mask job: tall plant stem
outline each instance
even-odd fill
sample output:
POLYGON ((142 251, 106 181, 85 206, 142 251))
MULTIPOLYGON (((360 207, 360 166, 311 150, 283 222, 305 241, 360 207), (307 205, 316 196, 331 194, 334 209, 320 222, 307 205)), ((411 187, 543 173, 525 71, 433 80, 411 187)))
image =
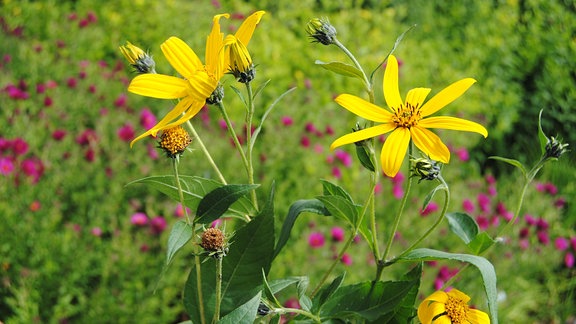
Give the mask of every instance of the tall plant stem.
POLYGON ((199 250, 199 245, 194 243, 194 258, 196 273, 196 281, 198 301, 199 312, 202 324, 206 324, 204 304, 203 298, 202 283, 201 263, 200 259, 199 250))
POLYGON ((216 276, 215 299, 215 303, 214 316, 213 323, 218 323, 220 318, 221 293, 222 279, 223 275, 222 274, 222 257, 218 257, 216 260, 216 276))
POLYGON ((362 68, 362 67, 353 54, 337 39, 335 39, 334 44, 348 56, 351 60, 355 66, 362 74, 363 80, 366 90, 368 93, 370 102, 374 104, 374 99, 373 86, 371 82, 362 68))
POLYGON ((193 217, 191 220, 190 218, 186 207, 184 203, 184 199, 183 192, 180 180, 178 171, 179 157, 177 157, 172 159, 172 163, 175 180, 179 196, 180 203, 184 211, 187 224, 190 225, 193 223, 193 217))
MULTIPOLYGON (((246 116, 246 134, 247 150, 246 154, 247 166, 246 166, 249 184, 254 184, 253 156, 252 129, 253 118, 255 109, 254 105, 254 101, 252 88, 250 82, 245 83, 247 91, 248 97, 248 108, 246 116)), ((251 199, 257 211, 258 209, 258 203, 255 189, 250 191, 251 199)))
POLYGON ((186 123, 191 133, 205 155, 209 163, 213 169, 216 173, 218 177, 223 184, 227 184, 227 183, 223 175, 214 161, 211 155, 198 134, 189 119, 186 123))

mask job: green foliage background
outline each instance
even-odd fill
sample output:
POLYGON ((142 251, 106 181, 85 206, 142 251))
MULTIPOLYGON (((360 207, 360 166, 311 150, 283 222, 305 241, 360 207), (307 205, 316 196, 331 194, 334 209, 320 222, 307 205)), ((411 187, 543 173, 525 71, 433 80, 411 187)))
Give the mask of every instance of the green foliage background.
MULTIPOLYGON (((333 49, 310 43, 303 28, 311 17, 326 16, 338 30, 338 38, 354 52, 364 66, 374 70, 390 50, 397 36, 416 23, 395 53, 401 61, 401 93, 419 85, 432 88, 432 95, 458 79, 471 76, 479 81, 465 95, 442 112, 482 122, 489 131, 489 139, 447 132, 440 135, 452 146, 469 148, 473 163, 452 162, 445 175, 454 192, 470 192, 470 198, 483 189, 482 176, 492 173, 499 177, 499 197, 510 206, 515 201, 517 181, 509 167, 486 159, 493 154, 531 162, 539 156, 536 132, 537 113, 544 108, 543 130, 574 145, 576 93, 576 4, 572 1, 356 1, 352 0, 258 1, 219 1, 220 9, 208 1, 18 1, 2 0, 0 16, 9 28, 23 26, 23 36, 0 35, 0 55, 10 55, 11 63, 0 70, 0 88, 23 79, 31 86, 54 79, 61 85, 50 93, 55 102, 52 108, 44 109, 40 95, 16 102, 0 92, 0 137, 8 138, 23 137, 30 145, 30 151, 46 163, 46 174, 39 183, 16 186, 8 178, 0 178, 0 214, 4 223, 0 230, 0 320, 7 323, 56 322, 177 322, 184 318, 181 294, 190 264, 189 251, 181 252, 168 272, 161 278, 167 235, 154 236, 131 225, 128 217, 138 209, 150 215, 172 215, 174 204, 161 195, 139 186, 124 187, 128 182, 149 175, 170 174, 170 164, 165 160, 149 160, 144 143, 137 143, 133 149, 117 139, 116 129, 130 121, 138 129, 139 110, 147 106, 158 115, 171 108, 166 102, 128 94, 128 108, 117 109, 112 102, 126 92, 126 81, 132 77, 117 48, 127 40, 151 51, 157 63, 157 70, 168 74, 172 72, 158 46, 172 34, 183 39, 202 57, 212 15, 223 12, 248 14, 257 9, 267 10, 250 46, 259 78, 273 80, 260 99, 263 109, 288 88, 297 87, 271 115, 257 152, 265 161, 258 170, 263 192, 268 192, 272 179, 277 181, 276 217, 283 218, 291 202, 321 194, 320 178, 331 178, 331 169, 325 162, 330 141, 351 129, 356 120, 331 100, 337 93, 361 94, 361 87, 355 80, 337 77, 313 64, 315 60, 346 60, 333 49), (89 127, 98 133, 97 160, 88 164, 73 138, 89 127), (320 155, 299 145, 306 123, 313 122, 320 131, 332 126, 335 135, 313 136, 311 140, 325 150, 320 155), (94 25, 78 29, 78 20, 67 19, 72 12, 83 18, 90 11, 99 19, 94 25), (83 71, 89 76, 74 90, 65 88, 66 79, 83 71), (54 129, 66 129, 71 134, 58 144, 50 138, 54 129), (291 128, 283 127, 279 118, 290 115, 295 121, 291 128), (102 237, 93 237, 88 231, 97 226, 105 230, 102 237), (40 214, 29 211, 32 201, 42 202, 40 214), (95 84, 98 93, 91 95, 83 90, 95 84), (66 47, 58 47, 57 40, 65 41, 66 47)), ((499 288, 508 292, 508 299, 501 304, 501 317, 511 322, 566 320, 575 316, 567 301, 574 300, 574 270, 561 268, 561 254, 548 245, 544 253, 536 249, 525 252, 509 245, 492 254, 499 277, 499 288)), ((524 210, 545 217, 551 224, 551 231, 559 236, 573 235, 576 223, 574 155, 572 151, 559 162, 546 168, 542 179, 554 182, 569 203, 562 211, 552 208, 552 199, 533 192, 524 210)), ((305 239, 312 226, 328 228, 337 224, 333 219, 303 216, 281 262, 271 269, 272 276, 303 275, 320 276, 330 256, 330 251, 310 251, 305 239)), ((218 127, 216 111, 209 111, 211 125, 198 125, 210 140, 211 151, 231 182, 243 182, 242 174, 233 172, 240 164, 230 157, 232 148, 218 127)), ((339 182, 358 200, 366 196, 366 176, 357 164, 344 172, 339 182)), ((184 174, 212 177, 211 171, 198 152, 183 155, 184 174)), ((362 260, 366 247, 360 243, 354 250, 359 255, 354 268, 339 267, 351 282, 373 276, 362 260)), ((409 240, 433 222, 429 218, 415 224, 413 218, 405 221, 404 239, 409 240)), ((464 249, 454 237, 447 235, 430 245, 456 252, 464 249)), ((381 203, 383 229, 397 201, 385 196, 381 203)), ((459 284, 473 292, 477 283, 473 273, 466 273, 459 284)), ((230 108, 240 101, 226 88, 230 108)), ((421 198, 431 189, 425 184, 417 189, 421 198)), ((466 195, 454 197, 453 206, 460 206, 466 195)), ((410 211, 417 216, 420 201, 415 201, 410 211)), ((383 104, 382 91, 376 90, 377 102, 383 104)), ((390 183, 383 182, 384 192, 390 193, 390 183)), ((233 19, 225 24, 237 26, 241 20, 233 19)), ((241 110, 231 116, 241 121, 241 110)), ((400 268, 389 277, 407 272, 400 268)), ((380 83, 382 69, 375 74, 380 83)), ((431 291, 430 283, 422 293, 431 291)))

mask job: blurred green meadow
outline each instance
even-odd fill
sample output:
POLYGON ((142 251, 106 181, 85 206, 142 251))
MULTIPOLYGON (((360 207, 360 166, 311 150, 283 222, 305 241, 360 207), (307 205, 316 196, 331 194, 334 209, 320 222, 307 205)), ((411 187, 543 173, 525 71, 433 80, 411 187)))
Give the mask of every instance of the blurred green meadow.
MULTIPOLYGON (((159 1, 26 1, 1 0, 0 10, 0 323, 177 323, 186 319, 181 293, 192 263, 191 248, 183 249, 170 267, 163 272, 169 228, 184 214, 180 205, 150 188, 129 182, 148 176, 171 174, 171 163, 157 147, 157 139, 147 138, 130 147, 128 143, 172 108, 170 102, 129 94, 126 87, 134 74, 117 48, 129 41, 153 54, 158 72, 174 73, 160 51, 160 44, 170 36, 179 36, 203 58, 206 35, 215 14, 229 12, 232 18, 222 22, 225 34, 255 10, 267 10, 249 48, 257 67, 256 85, 271 80, 259 98, 259 119, 270 104, 287 89, 296 88, 281 100, 268 118, 256 150, 256 181, 265 193, 276 182, 276 223, 279 228, 292 202, 322 194, 321 178, 341 185, 359 201, 366 195, 368 177, 355 156, 353 144, 330 152, 329 143, 352 129, 358 120, 332 101, 340 93, 362 93, 358 80, 335 76, 314 63, 347 59, 342 55, 308 39, 304 26, 312 17, 327 17, 338 30, 338 37, 365 65, 377 69, 376 102, 382 102, 380 63, 392 48, 397 37, 413 25, 394 54, 400 59, 400 92, 419 86, 431 87, 433 94, 454 81, 469 76, 479 81, 462 98, 445 108, 445 114, 466 118, 487 126, 489 138, 446 131, 440 133, 452 152, 451 162, 442 171, 454 194, 449 211, 465 211, 475 218, 481 228, 494 236, 514 211, 519 194, 520 174, 510 166, 487 158, 495 155, 517 159, 530 166, 540 157, 537 133, 538 113, 542 108, 544 133, 562 138, 574 148, 576 137, 576 6, 571 0, 447 1, 379 1, 373 0, 235 1, 181 0, 159 1)), ((535 180, 513 231, 485 256, 494 264, 498 277, 499 313, 502 323, 574 323, 576 319, 576 206, 576 169, 573 151, 547 165, 535 180)), ((270 273, 270 277, 309 276, 312 282, 324 273, 348 234, 334 218, 309 214, 299 217, 291 238, 270 273)), ((230 183, 243 181, 242 166, 217 111, 206 106, 192 121, 230 183)), ((422 211, 423 198, 434 186, 424 181, 415 187, 406 216, 395 239, 399 247, 407 246, 433 223, 439 211, 435 201, 422 211)), ((377 188, 379 225, 384 239, 409 175, 404 173, 392 178, 383 178, 377 188)), ((372 254, 363 240, 358 238, 334 273, 347 272, 347 281, 373 279, 372 254)), ((462 268, 455 262, 426 262, 420 293, 422 297, 441 287, 462 268)), ((180 173, 217 179, 195 143, 181 158, 180 173)), ((464 253, 466 246, 443 223, 438 234, 425 241, 430 247, 464 253)), ((483 308, 483 294, 476 270, 465 269, 455 283, 483 308)), ((228 78, 224 85, 232 120, 242 121, 243 111, 228 78)), ((294 304, 293 295, 285 294, 282 301, 294 304)), ((238 133, 244 133, 241 122, 235 125, 238 133)))

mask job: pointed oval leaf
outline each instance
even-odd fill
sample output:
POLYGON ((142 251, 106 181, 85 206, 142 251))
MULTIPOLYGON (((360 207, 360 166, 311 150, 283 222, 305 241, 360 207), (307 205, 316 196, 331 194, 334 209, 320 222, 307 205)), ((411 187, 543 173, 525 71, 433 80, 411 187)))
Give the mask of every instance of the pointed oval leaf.
POLYGON ((458 212, 454 212, 446 214, 449 223, 449 227, 452 232, 456 234, 459 238, 463 240, 465 244, 468 244, 475 239, 479 231, 478 225, 474 219, 466 213, 458 212))
POLYGON ((315 64, 319 65, 325 69, 347 77, 355 77, 361 79, 359 80, 364 80, 363 74, 360 70, 353 66, 345 63, 339 62, 333 61, 335 62, 323 62, 319 60, 315 60, 315 64))
POLYGON ((188 224, 184 221, 180 220, 174 224, 171 231, 168 239, 167 256, 166 261, 166 265, 169 265, 177 251, 181 249, 191 238, 193 234, 192 226, 188 224))
POLYGON ((356 206, 348 200, 340 196, 320 196, 316 198, 321 201, 330 213, 332 215, 347 222, 355 229, 359 218, 358 215, 358 210, 356 206))
POLYGON ((520 169, 524 176, 526 177, 527 173, 526 169, 525 168, 522 163, 516 160, 512 159, 505 158, 497 156, 491 156, 488 158, 498 160, 509 164, 514 166, 520 169))
POLYGON ((421 210, 425 210, 428 205, 437 191, 440 190, 446 190, 446 186, 443 184, 441 184, 437 186, 428 193, 424 200, 423 205, 421 210))
POLYGON ((479 255, 481 254, 490 247, 496 243, 496 241, 485 232, 480 232, 469 244, 468 242, 468 246, 472 253, 479 255))
POLYGON ((313 307, 317 308, 321 307, 326 301, 332 295, 340 288, 344 280, 346 274, 344 271, 344 273, 333 280, 330 285, 327 286, 323 288, 317 296, 319 296, 313 301, 315 302, 315 306, 313 307))
POLYGON ((477 268, 480 272, 482 278, 490 312, 491 323, 498 324, 497 306, 497 292, 496 285, 497 279, 493 265, 486 259, 480 256, 465 254, 457 254, 424 248, 414 250, 399 258, 398 261, 415 261, 446 260, 454 260, 469 263, 477 268))
POLYGON ((260 303, 261 296, 261 292, 258 292, 254 297, 225 316, 220 319, 219 324, 249 324, 253 323, 256 318, 258 307, 260 303))
POLYGON ((224 214, 232 204, 252 190, 258 187, 260 185, 236 184, 230 184, 232 185, 227 185, 217 188, 206 194, 199 204, 196 213, 197 217, 196 221, 202 224, 206 224, 215 220, 224 214))
POLYGON ((359 160, 363 167, 372 172, 374 172, 375 168, 366 147, 362 145, 355 145, 356 150, 356 154, 359 160))
POLYGON ((540 110, 539 114, 538 123, 538 136, 541 148, 541 153, 543 156, 546 152, 546 144, 547 144, 549 140, 548 138, 543 131, 541 123, 542 116, 543 110, 540 110))
POLYGON ((354 203, 352 198, 350 194, 347 192, 341 187, 326 180, 321 180, 321 182, 323 186, 323 192, 324 196, 339 196, 347 200, 352 203, 354 203))

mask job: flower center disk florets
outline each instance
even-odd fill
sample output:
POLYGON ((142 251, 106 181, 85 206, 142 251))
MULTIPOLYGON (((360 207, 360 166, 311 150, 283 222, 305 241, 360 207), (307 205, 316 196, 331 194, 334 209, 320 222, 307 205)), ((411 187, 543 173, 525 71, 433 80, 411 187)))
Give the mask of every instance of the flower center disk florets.
POLYGON ((449 296, 448 301, 445 305, 446 309, 446 314, 451 320, 452 324, 457 324, 466 323, 467 319, 467 311, 468 307, 466 303, 459 299, 449 296))
POLYGON ((418 105, 414 106, 410 103, 406 103, 406 106, 403 105, 394 111, 393 121, 398 127, 409 128, 418 124, 418 121, 422 118, 421 115, 420 110, 418 105))

